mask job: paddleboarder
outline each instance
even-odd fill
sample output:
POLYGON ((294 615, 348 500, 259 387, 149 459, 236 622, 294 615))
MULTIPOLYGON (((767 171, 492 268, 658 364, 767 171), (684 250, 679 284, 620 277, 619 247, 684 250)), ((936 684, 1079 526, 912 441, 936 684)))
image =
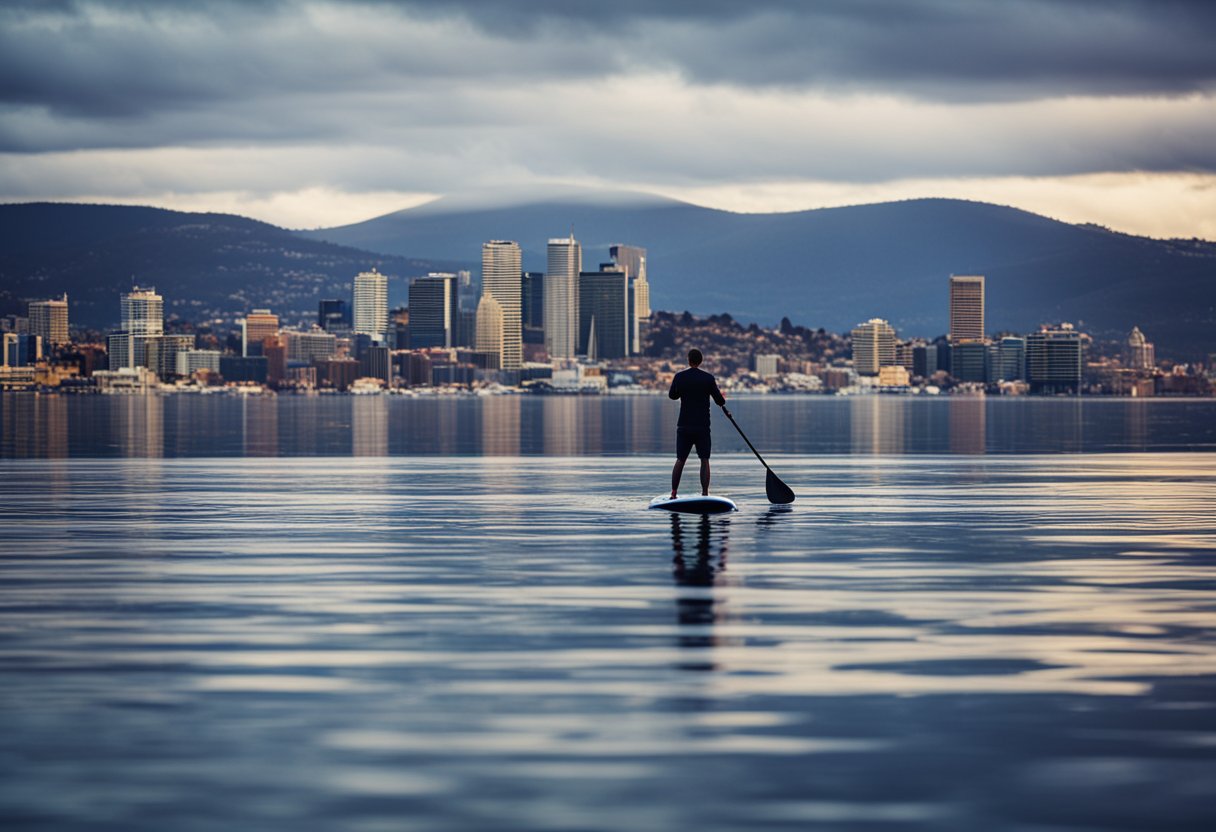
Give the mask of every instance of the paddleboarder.
POLYGON ((689 368, 674 375, 668 398, 682 402, 677 427, 676 462, 673 468, 671 498, 675 500, 685 463, 690 452, 694 447, 700 460, 700 480, 702 495, 709 495, 711 442, 710 427, 710 401, 717 403, 729 417, 729 412, 725 407, 725 398, 719 388, 713 375, 699 368, 704 358, 701 351, 694 348, 688 352, 689 368))

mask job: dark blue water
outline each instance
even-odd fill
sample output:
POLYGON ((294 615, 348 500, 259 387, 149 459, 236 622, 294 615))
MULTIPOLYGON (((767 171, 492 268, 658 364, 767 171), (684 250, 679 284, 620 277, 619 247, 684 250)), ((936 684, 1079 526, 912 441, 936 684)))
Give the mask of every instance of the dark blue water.
POLYGON ((1216 466, 1208 452, 1165 451, 1213 429, 1190 404, 1082 403, 1074 432, 1064 417, 1076 403, 934 402, 747 400, 734 408, 800 498, 785 509, 767 505, 759 463, 730 446, 719 424, 715 490, 738 499, 737 515, 677 518, 642 508, 667 480, 667 413, 656 400, 137 399, 3 397, 4 447, 0 473, 0 825, 6 830, 754 830, 1209 830, 1216 813, 1216 466), (789 414, 812 414, 820 431, 784 430, 789 414), (963 411, 984 420, 963 441, 963 411), (802 454, 802 443, 830 443, 832 453, 802 454), (1046 435, 1044 453, 1020 453, 1046 435), (598 451, 583 441, 599 425, 598 451))

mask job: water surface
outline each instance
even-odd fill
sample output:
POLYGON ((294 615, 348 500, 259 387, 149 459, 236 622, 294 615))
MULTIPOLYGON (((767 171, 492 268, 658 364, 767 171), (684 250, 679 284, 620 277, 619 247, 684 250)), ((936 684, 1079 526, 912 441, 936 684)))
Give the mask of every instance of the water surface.
MULTIPOLYGON (((69 408, 67 458, 0 461, 0 817, 6 830, 545 830, 699 829, 1006 830, 1209 829, 1216 814, 1216 467, 1205 453, 1099 453, 894 455, 885 429, 861 432, 865 456, 774 454, 772 463, 800 496, 788 509, 764 502, 762 469, 748 456, 726 453, 715 467, 715 489, 738 498, 740 513, 712 518, 674 517, 641 509, 669 473, 666 455, 452 456, 385 456, 421 440, 397 434, 404 409, 385 399, 343 400, 356 434, 332 456, 294 456, 283 447, 323 447, 341 433, 277 404, 275 439, 251 443, 248 421, 175 422, 176 399, 129 399, 106 411, 103 432, 118 447, 88 459, 69 408), (178 455, 198 435, 285 457, 178 455), (161 407, 161 439, 144 445, 121 408, 161 407)), ((560 440, 522 427, 552 404, 494 400, 520 416, 518 455, 560 440)), ((1145 410, 1144 437, 1181 412, 1166 405, 1145 410)), ((605 451, 626 451, 615 438, 617 419, 602 419, 605 451)), ((984 448, 1003 442, 984 403, 984 448)), ((904 411, 903 450, 917 446, 904 411)), ((479 447, 501 441, 495 427, 479 447)))

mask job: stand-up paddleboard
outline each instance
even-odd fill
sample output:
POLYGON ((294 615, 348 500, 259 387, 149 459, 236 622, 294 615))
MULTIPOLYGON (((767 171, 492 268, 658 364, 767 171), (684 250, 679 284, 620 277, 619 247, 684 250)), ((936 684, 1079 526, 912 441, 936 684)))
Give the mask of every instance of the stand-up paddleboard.
POLYGON ((674 499, 664 496, 660 496, 653 498, 649 505, 649 509, 658 509, 675 512, 702 514, 713 514, 737 511, 737 506, 733 501, 727 498, 713 495, 705 496, 696 496, 678 497, 674 499))

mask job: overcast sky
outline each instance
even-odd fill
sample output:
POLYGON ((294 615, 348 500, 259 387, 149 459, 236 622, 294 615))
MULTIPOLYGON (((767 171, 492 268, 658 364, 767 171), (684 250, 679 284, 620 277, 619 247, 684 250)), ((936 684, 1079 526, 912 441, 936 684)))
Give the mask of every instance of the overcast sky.
POLYGON ((786 210, 921 196, 956 196, 1015 205, 1070 221, 1094 221, 1139 234, 1216 237, 1216 3, 1163 0, 925 0, 690 0, 683 2, 548 0, 454 0, 346 3, 287 0, 184 0, 180 2, 0 0, 0 201, 63 199, 152 204, 192 210, 229 210, 297 228, 361 220, 444 194, 560 183, 642 190, 738 211, 786 210))

